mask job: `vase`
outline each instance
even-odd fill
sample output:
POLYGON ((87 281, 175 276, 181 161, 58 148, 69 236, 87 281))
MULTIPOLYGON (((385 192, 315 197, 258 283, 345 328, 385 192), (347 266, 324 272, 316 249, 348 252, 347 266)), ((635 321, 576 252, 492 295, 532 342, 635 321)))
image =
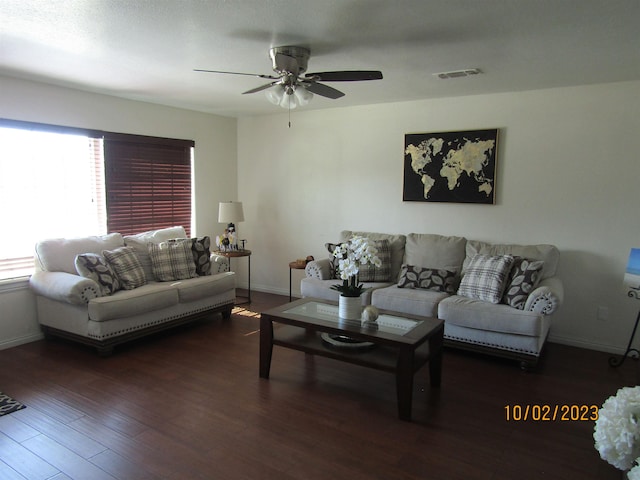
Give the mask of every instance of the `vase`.
POLYGON ((360 320, 362 312, 362 302, 360 297, 349 297, 341 295, 339 298, 339 311, 338 309, 339 318, 349 320, 360 320))

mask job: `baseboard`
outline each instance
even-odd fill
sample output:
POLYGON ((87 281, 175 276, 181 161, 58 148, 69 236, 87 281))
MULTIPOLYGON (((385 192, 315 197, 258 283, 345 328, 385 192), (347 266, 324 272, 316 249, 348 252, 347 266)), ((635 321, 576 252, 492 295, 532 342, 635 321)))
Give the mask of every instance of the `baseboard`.
POLYGON ((45 336, 40 332, 38 333, 29 335, 17 338, 5 340, 0 341, 0 350, 2 350, 18 346, 23 344, 30 343, 35 341, 42 340, 45 336))
POLYGON ((625 348, 615 345, 604 344, 586 341, 587 340, 558 336, 550 334, 548 340, 550 342, 592 350, 621 355, 625 352, 625 348))
MULTIPOLYGON (((251 289, 253 291, 271 294, 284 296, 289 297, 289 291, 287 287, 286 289, 280 288, 274 288, 273 286, 265 285, 254 285, 252 282, 251 289)), ((243 289, 247 289, 247 283, 238 283, 237 288, 243 289)), ((292 294, 296 297, 300 298, 300 293, 297 291, 293 291, 292 294)))

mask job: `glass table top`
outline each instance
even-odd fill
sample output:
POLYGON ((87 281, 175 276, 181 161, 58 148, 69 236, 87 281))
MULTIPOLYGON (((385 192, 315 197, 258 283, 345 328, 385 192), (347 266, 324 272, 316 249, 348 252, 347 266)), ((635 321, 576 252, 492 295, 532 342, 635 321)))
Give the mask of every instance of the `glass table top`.
MULTIPOLYGON (((337 324, 345 323, 349 325, 358 326, 361 322, 358 320, 345 320, 340 318, 338 314, 338 306, 314 301, 312 301, 290 308, 282 313, 299 315, 313 319, 333 322, 337 324)), ((422 323, 422 321, 416 320, 385 314, 380 314, 376 321, 379 331, 401 336, 406 334, 422 323)))

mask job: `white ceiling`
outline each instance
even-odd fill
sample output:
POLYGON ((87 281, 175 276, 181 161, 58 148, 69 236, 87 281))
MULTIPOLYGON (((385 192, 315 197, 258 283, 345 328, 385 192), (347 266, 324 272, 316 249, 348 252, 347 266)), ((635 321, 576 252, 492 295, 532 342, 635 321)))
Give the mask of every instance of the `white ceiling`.
POLYGON ((263 92, 245 96, 240 93, 267 82, 261 78, 193 72, 194 68, 265 74, 272 74, 268 51, 271 46, 298 45, 311 48, 308 72, 338 70, 382 70, 383 81, 329 83, 347 94, 336 101, 316 96, 305 109, 313 109, 621 81, 640 79, 640 0, 179 0, 0 0, 0 75, 24 78, 132 99, 230 116, 280 113, 282 109, 267 102, 263 92), (478 67, 484 75, 445 80, 435 78, 434 73, 478 67))

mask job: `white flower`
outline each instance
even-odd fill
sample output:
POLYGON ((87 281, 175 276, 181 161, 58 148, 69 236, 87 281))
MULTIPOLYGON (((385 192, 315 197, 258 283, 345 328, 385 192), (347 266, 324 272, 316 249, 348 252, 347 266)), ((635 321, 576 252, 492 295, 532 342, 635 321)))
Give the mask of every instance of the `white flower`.
MULTIPOLYGON (((595 446, 602 458, 620 470, 628 470, 632 467, 634 462, 640 455, 640 386, 638 387, 626 387, 619 389, 615 396, 609 397, 603 404, 599 412, 599 417, 595 424, 594 434, 595 446)), ((633 474, 640 480, 640 471, 633 474)))
POLYGON ((362 284, 358 284, 357 280, 360 266, 369 263, 381 268, 382 264, 380 259, 377 255, 378 251, 368 238, 360 236, 353 236, 349 241, 336 246, 333 252, 333 256, 338 260, 338 270, 340 274, 340 278, 345 282, 341 285, 335 285, 330 288, 341 292, 342 296, 359 296, 364 290, 362 284))
POLYGON ((369 263, 381 268, 382 263, 377 255, 378 251, 368 238, 354 235, 349 241, 335 247, 333 254, 338 260, 341 279, 345 280, 358 274, 360 266, 369 263))
MULTIPOLYGON (((627 474, 627 479, 630 480, 640 480, 640 466, 636 465, 635 467, 630 470, 627 474)), ((636 464, 640 464, 640 458, 639 458, 635 460, 636 464)))

